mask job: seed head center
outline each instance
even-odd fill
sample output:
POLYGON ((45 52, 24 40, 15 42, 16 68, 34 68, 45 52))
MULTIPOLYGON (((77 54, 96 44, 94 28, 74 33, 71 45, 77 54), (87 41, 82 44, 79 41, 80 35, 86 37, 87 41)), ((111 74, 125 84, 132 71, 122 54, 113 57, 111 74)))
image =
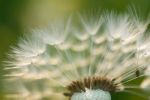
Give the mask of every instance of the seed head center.
POLYGON ((70 93, 64 93, 65 96, 71 96, 75 93, 87 92, 85 91, 88 89, 95 90, 99 89, 105 91, 111 92, 115 92, 115 91, 119 90, 119 86, 113 82, 115 81, 108 78, 99 76, 90 76, 92 77, 87 77, 83 79, 70 82, 72 83, 70 84, 66 87, 69 92, 70 93))

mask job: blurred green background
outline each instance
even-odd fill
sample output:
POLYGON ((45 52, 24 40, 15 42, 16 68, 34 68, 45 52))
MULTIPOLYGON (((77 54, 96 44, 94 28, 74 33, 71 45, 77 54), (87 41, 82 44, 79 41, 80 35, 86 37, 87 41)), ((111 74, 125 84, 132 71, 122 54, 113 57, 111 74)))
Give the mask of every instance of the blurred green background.
MULTIPOLYGON (((142 16, 147 16, 147 15, 150 11, 150 0, 0 0, 0 62, 4 60, 6 56, 6 53, 9 52, 10 48, 11 45, 15 45, 18 39, 18 37, 20 37, 22 33, 26 32, 32 28, 40 26, 45 25, 52 20, 58 18, 56 17, 61 17, 65 15, 69 15, 70 13, 82 10, 97 8, 106 9, 110 9, 108 10, 114 9, 121 12, 127 8, 129 6, 133 6, 139 11, 142 16)), ((114 94, 113 96, 113 100, 142 100, 144 99, 137 96, 125 93, 119 93, 122 95, 118 95, 114 94)), ((1 97, 3 97, 4 91, 2 83, 4 77, 2 76, 5 72, 3 69, 4 66, 0 63, 0 96, 0 100, 5 100, 1 97)))

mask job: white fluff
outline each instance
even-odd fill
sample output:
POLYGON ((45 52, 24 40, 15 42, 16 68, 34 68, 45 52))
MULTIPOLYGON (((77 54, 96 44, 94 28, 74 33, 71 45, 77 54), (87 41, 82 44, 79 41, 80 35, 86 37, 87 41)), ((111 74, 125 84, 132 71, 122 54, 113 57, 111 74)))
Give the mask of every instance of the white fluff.
MULTIPOLYGON (((150 39, 147 35, 144 39, 142 38, 146 33, 148 22, 143 22, 137 19, 129 13, 122 14, 118 14, 113 12, 107 13, 99 13, 91 12, 86 15, 85 13, 79 14, 79 23, 76 25, 70 25, 70 19, 66 21, 59 21, 55 23, 51 23, 48 27, 40 28, 36 30, 32 31, 32 35, 27 37, 20 40, 17 46, 13 48, 9 56, 9 60, 6 61, 8 68, 4 68, 10 71, 7 76, 16 77, 15 81, 20 80, 29 92, 30 96, 26 96, 25 98, 20 97, 21 99, 32 100, 33 96, 32 94, 39 92, 38 96, 42 99, 48 96, 48 100, 65 100, 64 98, 56 99, 57 98, 56 94, 63 96, 62 93, 66 91, 66 87, 73 81, 85 79, 89 76, 100 76, 112 80, 116 85, 118 82, 118 91, 126 91, 126 88, 135 88, 135 86, 132 87, 128 82, 143 76, 145 75, 149 76, 149 68, 145 68, 150 65, 150 39), (42 94, 48 91, 52 91, 51 95, 42 94), (143 39, 141 42, 139 39, 143 39), (34 91, 31 89, 34 88, 34 91)), ((102 91, 103 87, 101 88, 96 88, 95 90, 87 89, 86 92, 74 93, 70 100, 111 100, 111 97, 109 91, 102 91)), ((149 86, 150 82, 149 80, 141 86, 144 87, 149 86)), ((18 88, 14 92, 17 96, 21 96, 22 93, 15 92, 18 88)), ((16 98, 12 100, 19 100, 16 98)), ((139 89, 141 87, 138 85, 139 89)), ((68 91, 72 93, 72 91, 68 91)))

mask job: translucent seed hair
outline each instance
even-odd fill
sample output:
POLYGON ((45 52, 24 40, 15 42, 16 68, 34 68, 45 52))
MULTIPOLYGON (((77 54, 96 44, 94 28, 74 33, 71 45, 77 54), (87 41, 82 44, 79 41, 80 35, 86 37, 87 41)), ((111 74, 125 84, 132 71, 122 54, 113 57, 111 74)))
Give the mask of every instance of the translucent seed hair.
POLYGON ((137 15, 130 12, 125 12, 121 14, 114 11, 109 12, 101 12, 97 10, 93 10, 89 11, 75 14, 71 17, 62 20, 58 20, 50 23, 51 24, 43 28, 32 29, 31 34, 23 36, 18 43, 16 47, 12 47, 11 51, 8 55, 8 60, 5 61, 5 69, 9 72, 5 76, 5 80, 6 100, 43 100, 47 99, 52 100, 109 100, 113 99, 112 93, 126 92, 132 95, 139 96, 146 100, 149 98, 148 96, 150 92, 150 79, 149 81, 150 72, 149 68, 150 62, 150 39, 148 33, 148 26, 150 23, 149 19, 141 20, 137 15), (145 79, 139 85, 129 83, 139 78, 145 79), (149 93, 138 93, 133 89, 142 89, 143 91, 149 93))

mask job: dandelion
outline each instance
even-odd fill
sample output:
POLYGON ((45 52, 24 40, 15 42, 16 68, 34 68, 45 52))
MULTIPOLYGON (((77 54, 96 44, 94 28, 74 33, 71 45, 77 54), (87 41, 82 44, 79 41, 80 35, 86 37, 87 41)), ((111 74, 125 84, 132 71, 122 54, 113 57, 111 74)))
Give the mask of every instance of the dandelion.
POLYGON ((5 61, 7 66, 4 70, 9 70, 9 73, 5 75, 7 83, 14 87, 13 88, 6 86, 9 92, 6 96, 7 99, 16 100, 43 100, 47 99, 58 100, 109 100, 113 99, 111 94, 114 93, 125 92, 139 96, 146 100, 149 98, 148 95, 144 94, 137 93, 134 89, 140 89, 145 90, 149 92, 148 88, 146 88, 150 86, 150 81, 148 77, 150 74, 149 68, 150 56, 149 50, 150 45, 148 36, 145 36, 147 32, 147 28, 150 21, 142 21, 138 18, 132 14, 128 12, 121 14, 114 12, 101 13, 97 12, 79 13, 77 14, 78 18, 78 23, 72 18, 66 21, 62 21, 52 24, 47 28, 41 28, 33 30, 31 35, 24 38, 20 40, 17 47, 13 47, 11 54, 9 54, 9 60, 5 61), (145 79, 141 85, 135 85, 130 82, 139 78, 145 79), (12 84, 16 85, 18 86, 13 86, 12 84))

